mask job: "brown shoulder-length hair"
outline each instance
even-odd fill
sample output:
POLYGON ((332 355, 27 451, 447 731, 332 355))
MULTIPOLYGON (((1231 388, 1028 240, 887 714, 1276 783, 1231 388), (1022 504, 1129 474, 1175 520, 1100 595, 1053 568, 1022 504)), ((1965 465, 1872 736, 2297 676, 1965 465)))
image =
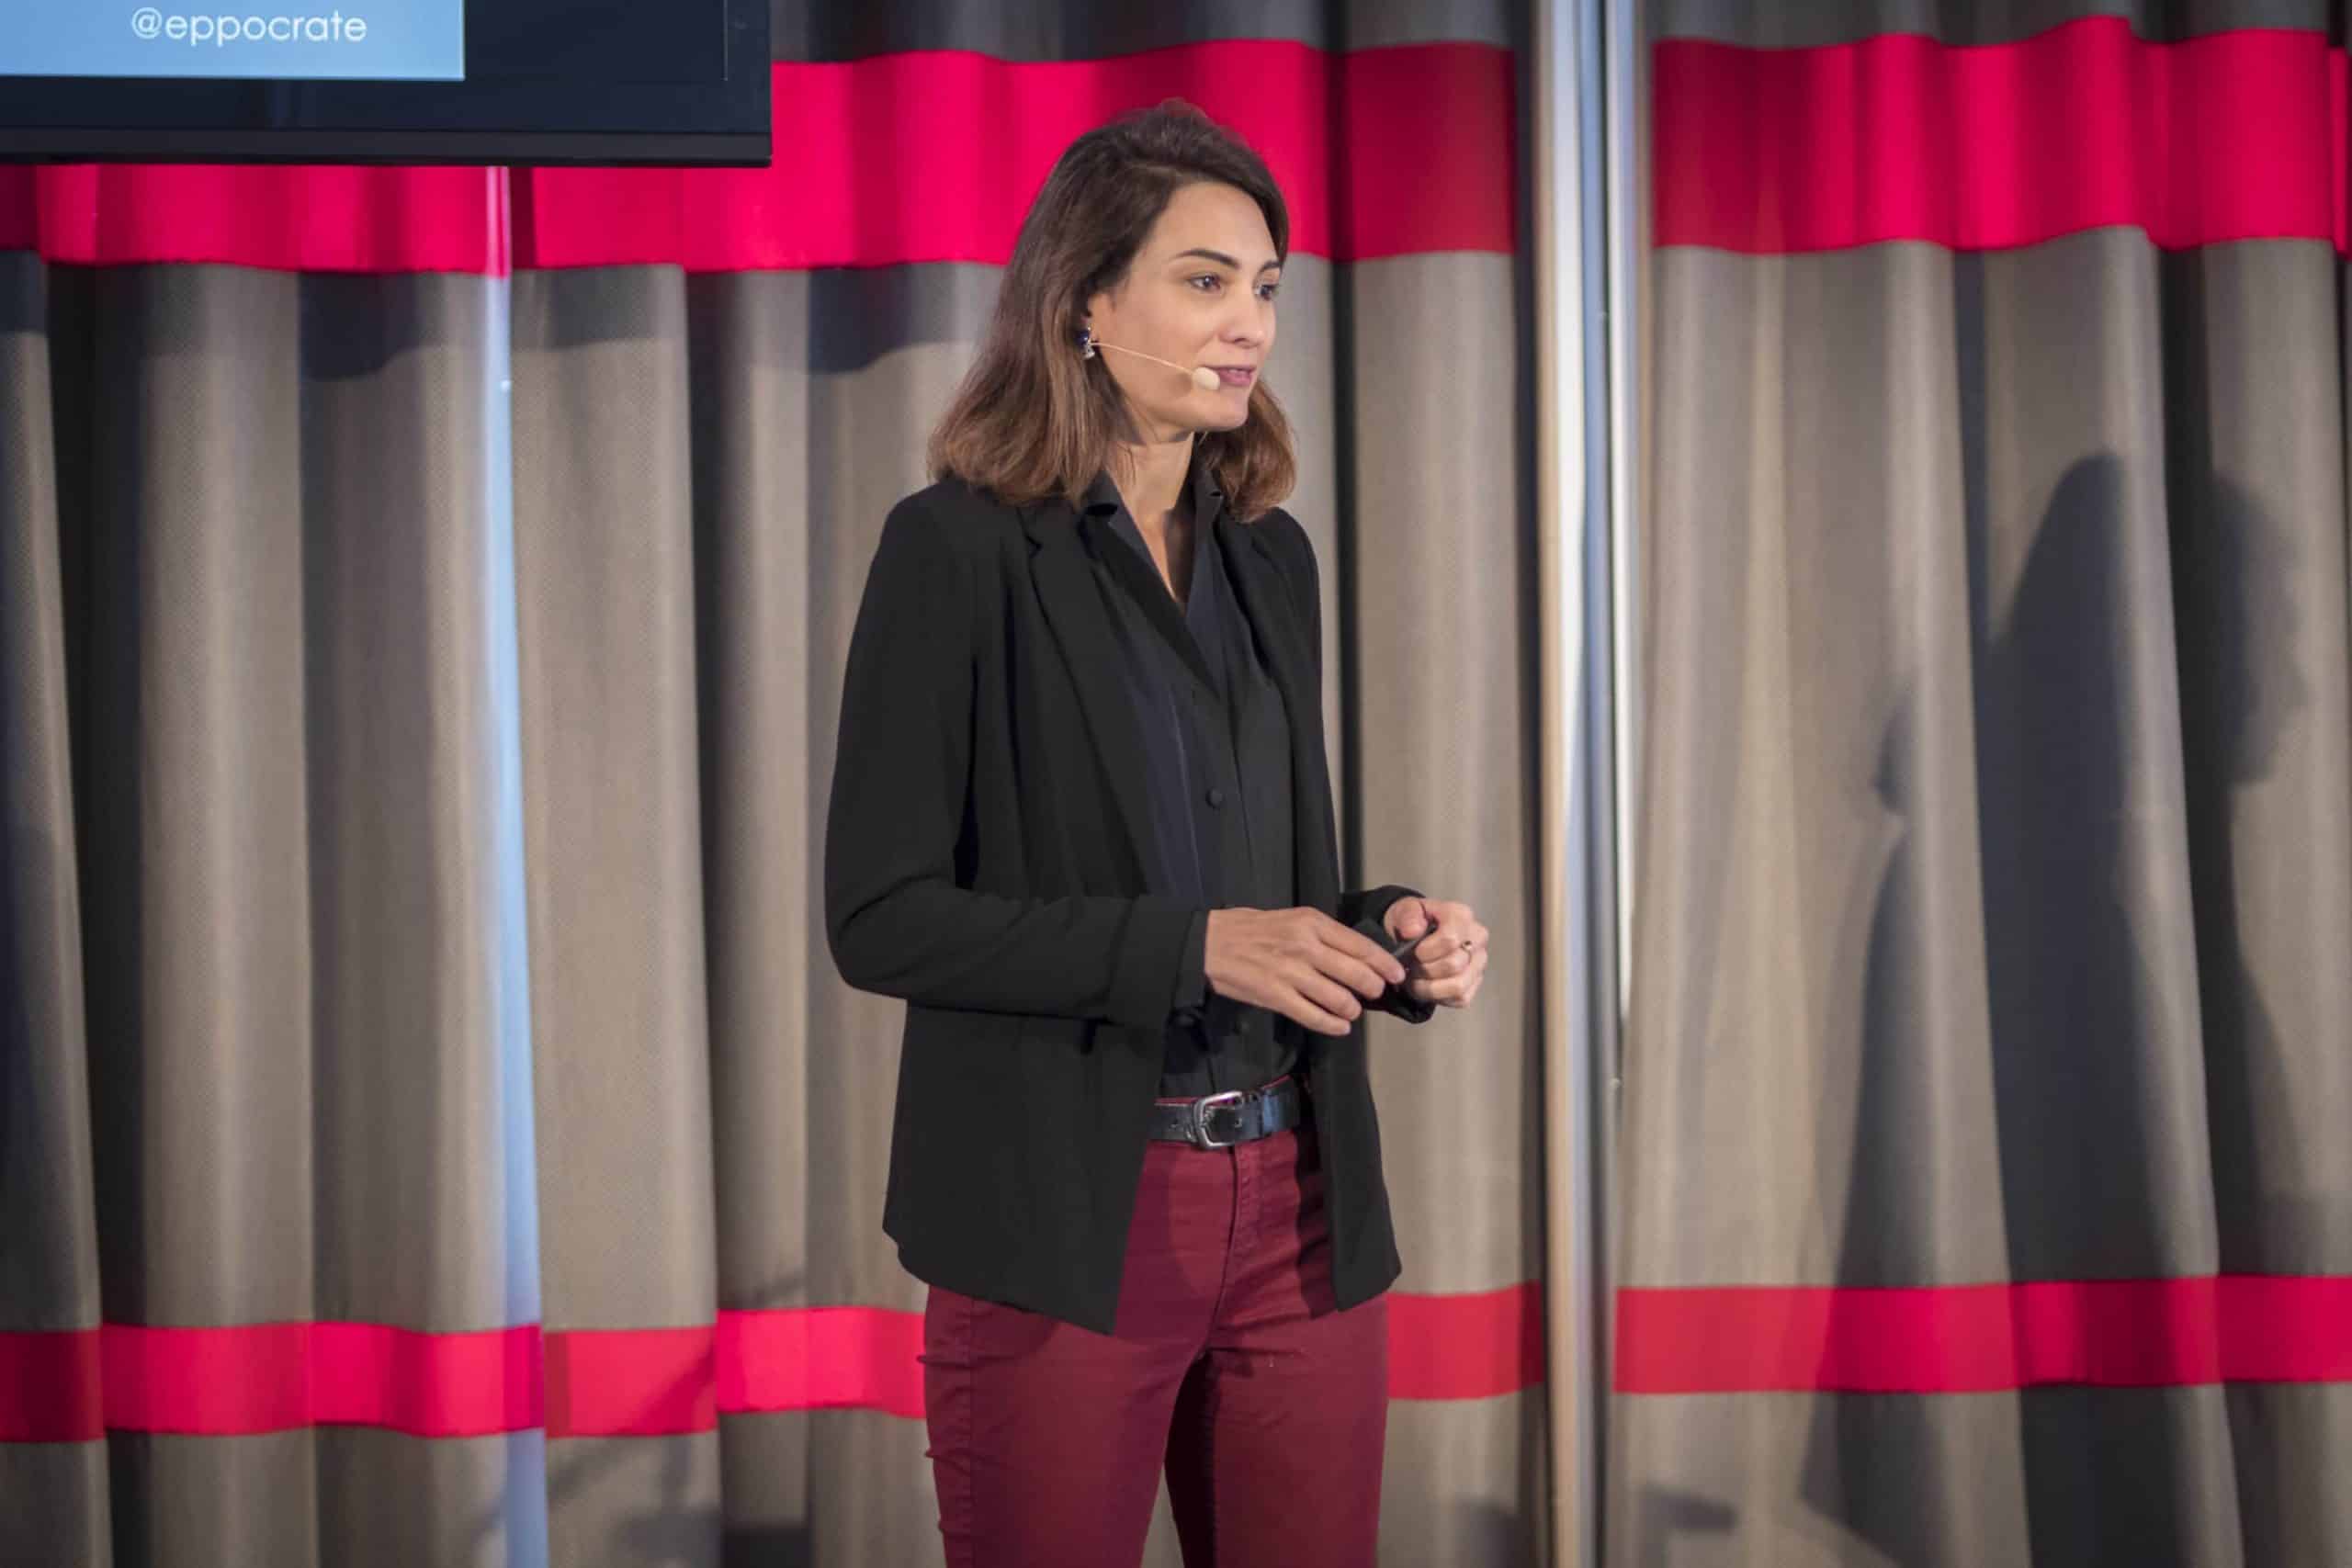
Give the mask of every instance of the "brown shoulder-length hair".
MULTIPOLYGON (((1190 104, 1172 99, 1082 134, 1061 154, 1024 220, 977 358, 929 440, 928 463, 933 479, 956 477, 1014 505, 1059 495, 1077 504, 1119 444, 1138 439, 1129 410, 1102 359, 1080 358, 1080 339, 1085 301, 1125 276, 1149 230, 1178 189, 1201 181, 1228 184, 1251 197, 1262 210, 1278 259, 1286 259, 1289 233, 1284 198, 1260 157, 1190 104)), ((1261 377, 1252 388, 1246 422, 1231 431, 1203 432, 1199 446, 1237 516, 1253 521, 1288 495, 1295 480, 1295 465, 1287 419, 1261 377)))

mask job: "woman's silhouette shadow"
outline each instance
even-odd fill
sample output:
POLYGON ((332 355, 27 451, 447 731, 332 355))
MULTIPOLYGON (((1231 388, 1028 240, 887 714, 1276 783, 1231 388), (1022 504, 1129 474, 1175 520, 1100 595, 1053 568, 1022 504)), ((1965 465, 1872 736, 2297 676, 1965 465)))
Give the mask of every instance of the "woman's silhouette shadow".
MULTIPOLYGON (((2006 605, 1992 605, 1983 527, 1971 530, 1978 886, 1923 857, 1921 769, 1941 762, 1924 751, 1915 691, 1887 727, 1875 788, 1897 831, 1876 892, 1864 977, 1853 1160, 1845 1192, 1837 1282, 1860 1288, 1933 1280, 1929 1150, 1941 1136, 1936 1053, 1983 1048, 1933 1010, 1952 987, 1926 982, 1969 956, 1976 931, 1952 912, 1979 898, 1997 1157, 1997 1214, 2009 1280, 2142 1278, 2193 1270, 2201 1152, 2179 1145, 2178 1111, 2199 1057, 2195 998, 2200 998, 2224 1237, 2233 1207, 2222 1172, 2255 1132, 2239 1087, 2276 1048, 2229 925, 2227 795, 2267 770, 2279 730, 2298 705, 2282 540, 2247 497, 2222 482, 2199 498, 2172 497, 2178 604, 2140 603, 2164 542, 2132 509, 2121 463, 2105 454, 2076 462, 2054 491, 2006 605), (2189 759, 2187 822, 2163 820, 2168 681, 2147 656, 2146 626, 2177 615, 2182 750, 2189 759), (2194 881, 2196 975, 2167 897, 2194 881)), ((2198 1484, 2221 1433, 2191 1430, 2190 1403, 2164 1393, 2057 1386, 2017 1393, 2026 1546, 2034 1563, 2202 1564, 2208 1542, 2235 1537, 2236 1515, 2198 1484)), ((2002 1545, 2005 1533, 1953 1444, 1960 1433, 1945 1394, 1829 1395, 1817 1414, 1804 1475, 1806 1500, 1896 1563, 1966 1563, 2002 1545)))
MULTIPOLYGON (((2248 791, 2272 778, 2288 744, 2324 719, 2297 663, 2301 544, 2239 485, 2207 475, 2195 488, 2202 505, 2175 520, 2174 539, 2187 806, 2219 1270, 2224 1275, 2339 1273, 2352 1252, 2352 1212, 2342 1157, 2297 1136, 2301 1125, 2343 1125, 2340 1095, 2333 1111, 2310 1066, 2291 1061, 2248 953, 2269 949, 2268 969, 2304 994, 2282 997, 2304 1053, 2336 1047, 2323 1032, 2344 1018, 2335 967, 2301 961, 2312 946, 2339 950, 2343 931, 2285 930, 2311 918, 2341 926, 2340 865, 2317 835, 2306 864, 2295 801, 2249 802, 2248 791), (2241 863, 2242 850, 2265 856, 2267 874, 2257 880, 2241 863)), ((2304 1389, 2246 1384, 2226 1392, 2240 1529, 2246 1563, 2342 1562, 2352 1556, 2352 1502, 2340 1483, 2342 1460, 2321 1407, 2304 1389)), ((2342 558, 2326 547, 2313 551, 2324 593, 2342 594, 2342 558)), ((2324 786, 2345 783, 2324 746, 2301 759, 2324 786)), ((2333 517, 2310 520, 2320 528, 2341 527, 2333 517)), ((2345 809, 2341 793, 2325 808, 2345 809)))

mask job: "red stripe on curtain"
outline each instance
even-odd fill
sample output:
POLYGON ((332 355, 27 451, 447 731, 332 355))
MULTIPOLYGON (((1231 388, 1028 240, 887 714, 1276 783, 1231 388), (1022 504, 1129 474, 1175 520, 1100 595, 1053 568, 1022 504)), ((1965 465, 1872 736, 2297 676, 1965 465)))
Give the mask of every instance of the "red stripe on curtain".
POLYGON ((504 272, 509 264, 508 194, 512 192, 512 265, 537 268, 658 263, 699 272, 1007 261, 1024 209, 1064 144, 1117 112, 1182 95, 1244 135, 1268 161, 1292 206, 1294 250, 1344 260, 1442 251, 1510 252, 1514 244, 1516 129, 1511 54, 1488 45, 1434 43, 1336 53, 1276 40, 1227 40, 1100 61, 1025 64, 950 51, 879 56, 841 64, 776 62, 773 73, 775 163, 767 169, 530 169, 507 179, 492 170, 92 165, 0 169, 0 249, 34 249, 53 261, 90 265, 212 261, 284 270, 504 272))
POLYGON ((104 1382, 98 1334, 94 1331, 0 1332, 0 1442, 87 1441, 103 1436, 105 1427, 102 1393, 104 1382))
POLYGON ((506 178, 494 169, 330 166, 66 164, 51 166, 0 166, 0 250, 35 250, 52 262, 80 265, 219 263, 283 270, 366 273, 450 272, 503 275, 509 269, 506 178))
POLYGON ((912 1419, 924 1415, 922 1369, 917 1359, 922 1345, 922 1314, 871 1308, 839 1307, 799 1310, 740 1311, 721 1314, 718 1408, 731 1414, 830 1408, 873 1409, 912 1419))
POLYGON ((2167 44, 2140 40, 2121 17, 2081 19, 2018 43, 1957 48, 1907 34, 1818 48, 1765 51, 1690 39, 1658 42, 1653 62, 1656 243, 1759 254, 1806 253, 1912 239, 1972 252, 2025 245, 2101 226, 2133 225, 2167 250, 2256 238, 2318 238, 2352 251, 2346 219, 2346 58, 2316 31, 2246 29, 2167 44))
MULTIPOLYGON (((221 1327, 151 1327, 110 1324, 96 1333, 56 1337, 94 1341, 101 1370, 104 1425, 111 1428, 198 1434, 248 1434, 328 1424, 366 1424, 423 1436, 474 1436, 535 1426, 541 1404, 538 1333, 529 1326, 469 1333, 422 1333, 369 1324, 292 1322, 221 1327)), ((87 1430, 89 1412, 59 1412, 58 1426, 87 1430)), ((90 1355, 81 1347, 59 1347, 69 1355, 90 1355)))
POLYGON ((1098 61, 1028 64, 952 51, 878 56, 843 64, 778 66, 775 85, 776 163, 767 170, 538 170, 516 195, 516 265, 550 267, 673 261, 690 271, 886 265, 919 262, 1005 263, 1030 200, 1068 141, 1118 112, 1182 95, 1243 135, 1265 159, 1290 203, 1294 250, 1346 260, 1439 250, 1510 251, 1513 244, 1515 128, 1510 54, 1487 45, 1431 44, 1334 54, 1287 42, 1242 39, 1098 61))
POLYGON ((2057 1384, 2128 1387, 2249 1382, 2352 1382, 2352 1277, 2224 1276, 2153 1280, 2042 1282, 1904 1289, 1780 1288, 1628 1289, 1618 1292, 1614 1382, 1617 1392, 1639 1394, 1756 1392, 1975 1393, 2057 1384))
POLYGON ((1442 1295, 1390 1293, 1392 1399, 1437 1400, 1490 1397, 1544 1384, 1545 1361, 1544 1298, 1541 1284, 1531 1282, 1486 1292, 1442 1295))
POLYGON ((557 1331, 544 1335, 548 1396, 543 1423, 550 1438, 655 1434, 707 1430, 716 1426, 717 1328, 706 1326, 665 1329, 557 1331))
MULTIPOLYGON (((462 1437, 544 1427, 550 1438, 662 1434, 710 1429, 719 1414, 860 1407, 915 1419, 923 1414, 920 1313, 842 1307, 721 1313, 711 1327, 544 1332, 535 1325, 471 1333, 421 1333, 374 1325, 334 1323, 163 1328, 107 1324, 101 1330, 0 1334, 0 1441, 89 1441, 109 1429, 230 1436, 342 1423, 381 1427, 425 1437, 462 1437)), ((1541 1287, 1530 1284, 1483 1293, 1423 1297, 1391 1292, 1392 1396, 1408 1399, 1480 1399, 1542 1385, 1544 1370, 1541 1287)))

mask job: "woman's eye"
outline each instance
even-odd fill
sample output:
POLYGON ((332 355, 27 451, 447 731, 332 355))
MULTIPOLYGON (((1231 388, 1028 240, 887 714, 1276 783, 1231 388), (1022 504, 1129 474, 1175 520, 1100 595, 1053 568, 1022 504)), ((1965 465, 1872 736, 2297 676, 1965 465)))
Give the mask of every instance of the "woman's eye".
MULTIPOLYGON (((1223 289, 1227 282, 1216 273, 1199 273, 1189 282, 1204 282, 1216 289, 1223 289)), ((1259 299, 1272 299, 1283 289, 1279 282, 1261 282, 1259 286, 1259 299)))

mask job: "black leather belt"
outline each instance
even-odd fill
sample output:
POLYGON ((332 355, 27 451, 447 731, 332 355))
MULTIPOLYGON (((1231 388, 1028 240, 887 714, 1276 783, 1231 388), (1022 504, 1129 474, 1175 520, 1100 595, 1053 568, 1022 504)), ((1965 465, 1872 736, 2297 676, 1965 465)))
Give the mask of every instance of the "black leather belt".
POLYGON ((1203 1148, 1219 1148, 1257 1140, 1299 1125, 1304 1112, 1305 1098, 1299 1079, 1287 1076, 1255 1089, 1227 1091, 1197 1099, 1154 1100, 1149 1124, 1150 1136, 1157 1140, 1185 1142, 1203 1148))

